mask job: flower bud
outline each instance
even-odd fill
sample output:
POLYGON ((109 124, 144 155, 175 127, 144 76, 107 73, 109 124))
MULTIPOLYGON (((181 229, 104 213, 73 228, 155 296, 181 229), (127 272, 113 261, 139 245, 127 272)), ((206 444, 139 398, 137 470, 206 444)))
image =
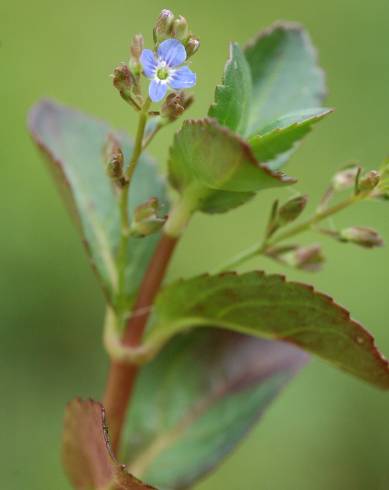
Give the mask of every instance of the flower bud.
POLYGON ((119 64, 114 70, 113 75, 113 84, 120 92, 125 91, 130 91, 133 84, 133 77, 131 72, 127 65, 123 64, 119 64))
POLYGON ((285 225, 297 219, 307 205, 308 200, 307 196, 298 196, 291 199, 278 209, 277 224, 281 226, 285 225))
POLYGON ((370 228, 364 227, 350 227, 339 232, 339 240, 346 242, 351 242, 363 247, 368 248, 381 247, 384 243, 382 238, 376 230, 370 228))
POLYGON ((186 41, 189 35, 189 28, 187 20, 181 15, 179 15, 174 21, 172 27, 172 35, 177 39, 181 41, 186 41))
POLYGON ((200 46, 200 41, 198 38, 191 35, 188 40, 187 39, 185 50, 186 48, 187 58, 188 58, 194 55, 198 50, 200 46))
POLYGON ((144 48, 144 39, 142 34, 136 34, 135 36, 134 34, 132 41, 130 45, 130 52, 131 58, 135 61, 139 62, 140 57, 144 48))
POLYGON ((305 271, 313 272, 318 271, 321 267, 325 260, 320 245, 316 244, 311 245, 298 247, 294 250, 282 256, 282 260, 289 265, 305 271))
POLYGON ((332 180, 332 186, 335 191, 341 191, 346 190, 352 188, 355 184, 356 178, 358 174, 360 167, 356 166, 357 165, 352 165, 336 173, 332 180))
POLYGON ((134 237, 144 237, 159 231, 163 226, 166 220, 166 217, 161 217, 158 215, 160 211, 160 205, 158 199, 154 198, 150 198, 147 202, 142 204, 135 209, 133 220, 130 227, 130 235, 134 237))
POLYGON ((133 97, 133 91, 136 87, 137 83, 133 74, 129 68, 126 64, 120 64, 115 68, 112 76, 113 80, 113 84, 120 94, 122 98, 136 109, 139 110, 139 105, 133 97))
POLYGON ((167 119, 172 122, 182 115, 185 110, 192 104, 194 99, 193 96, 185 94, 184 92, 175 92, 168 95, 161 109, 161 115, 167 119))
POLYGON ((378 184, 380 181, 380 175, 378 171, 373 170, 368 172, 365 175, 360 178, 358 186, 358 191, 361 192, 370 191, 374 189, 378 184))
POLYGON ((108 139, 105 145, 104 150, 104 157, 106 166, 106 170, 107 174, 118 188, 121 188, 126 185, 127 181, 126 177, 125 177, 123 168, 124 162, 124 157, 118 141, 113 134, 109 134, 108 139))
POLYGON ((174 19, 174 15, 171 11, 167 9, 163 9, 160 14, 156 22, 153 32, 154 42, 159 43, 169 38, 171 35, 174 19))

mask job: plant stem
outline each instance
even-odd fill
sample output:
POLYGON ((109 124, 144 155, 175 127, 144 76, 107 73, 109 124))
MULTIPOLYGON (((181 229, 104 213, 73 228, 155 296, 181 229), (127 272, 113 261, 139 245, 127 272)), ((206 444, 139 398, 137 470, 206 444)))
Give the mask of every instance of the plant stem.
POLYGON ((371 193, 367 192, 363 192, 355 195, 353 195, 333 206, 318 212, 314 216, 302 223, 294 226, 277 235, 273 238, 266 240, 260 244, 255 244, 235 257, 230 261, 222 266, 218 271, 219 272, 233 269, 239 266, 246 261, 264 253, 271 247, 283 241, 308 230, 318 223, 355 203, 364 199, 371 193))
POLYGON ((117 306, 120 312, 125 304, 126 291, 125 290, 125 277, 130 224, 129 221, 128 204, 131 181, 137 166, 139 158, 143 150, 142 146, 145 129, 148 117, 148 113, 151 103, 150 98, 147 98, 139 114, 139 118, 137 131, 134 145, 134 149, 126 172, 127 182, 125 186, 121 189, 119 199, 119 204, 121 228, 121 234, 119 248, 117 258, 117 266, 119 279, 118 282, 118 302, 117 306))
MULTIPOLYGON (((150 308, 158 291, 177 243, 178 239, 164 234, 161 238, 154 255, 148 267, 141 285, 138 296, 133 309, 133 313, 141 309, 145 314, 137 315, 133 315, 128 322, 123 337, 123 343, 128 346, 133 347, 139 346, 150 314, 150 308)), ((138 371, 138 366, 133 364, 121 363, 113 361, 110 370, 104 400, 104 405, 107 411, 110 428, 111 441, 114 453, 116 454, 120 444, 120 439, 129 401, 131 396, 138 371)))
MULTIPOLYGON (((169 226, 162 235, 157 247, 144 276, 132 311, 132 315, 127 322, 122 338, 123 345, 134 348, 140 346, 154 300, 159 290, 180 235, 189 220, 192 213, 185 200, 173 209, 171 215, 168 220, 169 226)), ((132 394, 139 369, 138 365, 113 360, 111 364, 103 403, 107 412, 109 422, 112 447, 114 454, 118 453, 124 423, 130 399, 132 394)), ((125 268, 127 261, 129 219, 128 214, 128 196, 130 183, 143 148, 144 135, 148 114, 148 110, 151 102, 149 98, 144 105, 140 114, 133 154, 127 170, 128 184, 123 190, 120 197, 121 233, 121 241, 118 258, 119 278, 119 322, 126 303, 125 282, 125 268)))
POLYGON ((138 127, 135 140, 133 154, 126 172, 129 182, 130 183, 138 162, 140 156, 142 152, 142 147, 144 134, 147 121, 148 117, 148 113, 151 103, 151 99, 148 97, 145 102, 139 115, 138 127))

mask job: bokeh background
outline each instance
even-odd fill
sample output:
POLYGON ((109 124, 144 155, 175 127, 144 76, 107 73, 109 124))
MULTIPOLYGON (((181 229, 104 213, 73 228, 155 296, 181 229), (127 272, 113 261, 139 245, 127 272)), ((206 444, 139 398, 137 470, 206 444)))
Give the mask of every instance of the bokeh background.
MULTIPOLYGON (((48 95, 110 121, 115 126, 134 130, 135 117, 113 90, 109 76, 114 65, 127 59, 127 43, 134 32, 144 32, 151 43, 151 28, 158 11, 167 7, 188 17, 203 46, 193 63, 199 80, 191 117, 202 117, 207 110, 227 56, 227 42, 233 39, 242 42, 279 18, 302 22, 309 30, 320 53, 320 60, 327 73, 330 92, 328 104, 337 108, 335 114, 319 125, 290 163, 288 171, 299 178, 298 189, 318 199, 335 169, 353 159, 370 168, 376 167, 389 152, 388 129, 389 57, 387 35, 389 8, 388 0, 328 0, 319 3, 311 0, 240 0, 236 4, 219 0, 171 1, 93 0, 53 0, 16 1, 0 0, 0 130, 0 214, 1 218, 0 263, 0 451, 1 487, 5 490, 69 489, 58 459, 64 403, 75 395, 100 397, 108 364, 100 340, 104 301, 86 260, 82 246, 53 184, 27 134, 25 121, 28 109, 38 98, 48 95)), ((198 490, 385 490, 389 488, 389 396, 355 380, 315 359, 276 401, 261 423, 233 455, 211 477, 197 486, 198 490)), ((288 277, 314 283, 317 288, 332 295, 375 333, 379 346, 389 355, 388 294, 389 248, 370 251, 325 241, 328 263, 321 273, 313 276, 288 270, 288 277)), ((202 272, 254 242, 260 232, 273 193, 269 192, 247 206, 218 218, 196 216, 179 248, 170 272, 171 277, 202 272)), ((370 203, 342 213, 336 220, 337 225, 371 225, 377 227, 389 243, 389 203, 370 203)), ((152 153, 163 163, 172 131, 168 131, 151 146, 152 153)), ((280 272, 278 266, 259 258, 246 266, 280 272)), ((309 243, 317 237, 306 235, 303 241, 309 243)))

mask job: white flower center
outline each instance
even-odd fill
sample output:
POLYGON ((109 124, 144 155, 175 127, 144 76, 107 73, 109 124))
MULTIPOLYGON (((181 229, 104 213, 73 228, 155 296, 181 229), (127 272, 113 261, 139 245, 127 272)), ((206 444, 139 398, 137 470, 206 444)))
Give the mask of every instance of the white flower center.
POLYGON ((165 84, 169 82, 174 72, 174 69, 170 68, 164 60, 159 60, 157 66, 155 70, 155 79, 165 84))

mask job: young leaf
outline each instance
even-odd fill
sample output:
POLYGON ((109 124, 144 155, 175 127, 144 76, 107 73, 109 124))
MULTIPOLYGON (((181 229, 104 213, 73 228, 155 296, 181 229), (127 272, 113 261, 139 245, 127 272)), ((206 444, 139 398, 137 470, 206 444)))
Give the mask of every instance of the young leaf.
POLYGON ((315 109, 310 109, 289 114, 278 119, 260 130, 258 134, 249 138, 249 143, 256 158, 260 161, 267 164, 272 170, 277 170, 283 165, 290 156, 291 150, 295 149, 302 138, 312 130, 312 126, 331 113, 332 109, 319 108, 315 109))
POLYGON ((118 463, 113 456, 108 437, 104 409, 101 404, 92 400, 75 399, 69 403, 66 409, 62 453, 63 464, 68 477, 74 488, 80 490, 156 490, 138 480, 127 472, 126 467, 118 463))
POLYGON ((246 60, 242 51, 237 43, 231 43, 230 48, 230 55, 225 67, 223 81, 221 85, 217 86, 215 93, 215 101, 210 108, 209 112, 209 116, 217 119, 220 124, 227 127, 239 134, 245 134, 250 107, 252 86, 250 68, 246 60))
POLYGON ((226 211, 252 197, 253 192, 294 182, 293 180, 283 174, 270 171, 267 167, 258 163, 252 153, 248 144, 235 134, 211 119, 186 121, 180 131, 176 134, 170 155, 169 166, 169 177, 172 184, 180 193, 194 194, 198 201, 197 208, 205 212, 214 212, 209 210, 209 200, 216 199, 219 212, 226 211), (238 199, 230 198, 231 193, 239 193, 238 199), (222 190, 223 194, 216 195, 222 190))
MULTIPOLYGON (((109 301, 113 301, 117 284, 117 272, 115 256, 120 236, 118 204, 114 189, 105 171, 102 153, 108 134, 113 132, 106 124, 51 101, 43 101, 32 108, 29 119, 29 127, 34 140, 48 159, 51 168, 70 200, 80 226, 84 242, 94 268, 97 272, 109 301)), ((147 156, 142 156, 135 174, 129 200, 130 216, 136 207, 152 197, 158 198, 160 202, 166 202, 164 183, 158 175, 153 161, 147 156)), ((155 248, 158 238, 157 234, 141 239, 129 238, 127 277, 127 292, 129 296, 138 288, 146 266, 155 248)), ((124 133, 114 133, 121 144, 127 163, 132 150, 132 143, 124 133)))
POLYGON ((286 282, 283 277, 275 275, 268 276, 260 272, 251 272, 241 275, 230 273, 214 276, 205 275, 178 282, 161 291, 155 306, 154 325, 146 337, 146 344, 151 348, 161 344, 173 335, 190 327, 212 326, 222 327, 250 335, 283 340, 292 343, 329 361, 336 366, 366 381, 382 388, 389 389, 389 369, 387 360, 378 352, 372 336, 359 324, 350 318, 349 313, 335 303, 330 297, 314 291, 312 287, 303 284, 286 282))
POLYGON ((300 350, 282 343, 258 339, 222 330, 206 329, 179 336, 172 340, 152 363, 142 368, 126 426, 125 449, 131 472, 159 487, 174 490, 181 490, 189 487, 221 461, 237 444, 262 414, 279 391, 307 360, 307 356, 300 350))
POLYGON ((247 135, 256 134, 263 127, 286 114, 313 107, 320 107, 326 92, 323 72, 318 66, 315 52, 309 37, 302 27, 296 24, 284 23, 278 23, 264 32, 246 47, 245 55, 251 70, 253 87, 247 135))

